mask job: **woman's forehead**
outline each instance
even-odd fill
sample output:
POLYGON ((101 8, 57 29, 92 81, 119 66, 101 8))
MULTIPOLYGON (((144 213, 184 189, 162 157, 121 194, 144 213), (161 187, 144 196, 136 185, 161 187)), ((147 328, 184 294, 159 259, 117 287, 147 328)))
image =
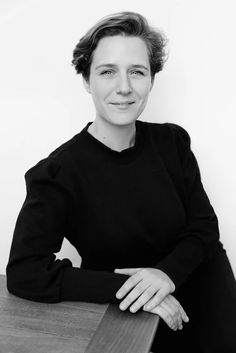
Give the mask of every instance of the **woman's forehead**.
POLYGON ((129 62, 134 65, 138 65, 149 66, 149 59, 148 54, 147 47, 145 43, 141 38, 137 37, 113 36, 108 36, 110 37, 105 37, 100 40, 93 54, 93 63, 96 67, 102 65, 107 64, 111 64, 115 65, 121 62, 129 62))

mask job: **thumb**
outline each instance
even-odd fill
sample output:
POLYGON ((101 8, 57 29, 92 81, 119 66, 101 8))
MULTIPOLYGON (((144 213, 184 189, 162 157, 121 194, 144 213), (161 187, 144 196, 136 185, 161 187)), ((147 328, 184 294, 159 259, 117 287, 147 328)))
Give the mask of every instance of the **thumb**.
POLYGON ((115 269, 114 272, 117 273, 129 275, 132 275, 138 272, 139 270, 140 272, 140 268, 126 268, 122 269, 115 269))

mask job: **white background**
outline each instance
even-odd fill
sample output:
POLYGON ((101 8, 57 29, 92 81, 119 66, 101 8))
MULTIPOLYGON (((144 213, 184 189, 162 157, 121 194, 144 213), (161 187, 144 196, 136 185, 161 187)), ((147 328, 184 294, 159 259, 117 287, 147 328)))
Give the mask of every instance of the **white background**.
MULTIPOLYGON (((94 120, 95 114, 91 98, 83 88, 81 76, 76 75, 71 63, 73 49, 80 38, 92 25, 102 17, 114 12, 127 10, 139 12, 148 18, 150 24, 163 30, 169 39, 169 59, 163 71, 155 77, 155 85, 151 93, 149 103, 140 120, 159 122, 174 122, 183 126, 189 133, 192 139, 192 148, 199 162, 203 183, 213 206, 218 216, 222 241, 228 253, 234 271, 236 274, 236 154, 236 103, 235 94, 236 72, 236 41, 235 1, 199 0, 157 0, 153 1, 121 0, 117 1, 103 0, 96 2, 73 0, 0 0, 0 115, 1 119, 0 140, 0 235, 0 273, 5 273, 15 222, 26 195, 24 175, 27 170, 61 144, 79 132, 88 121, 94 120)), ((80 262, 77 252, 65 241, 59 257, 70 257, 76 267, 80 262)))

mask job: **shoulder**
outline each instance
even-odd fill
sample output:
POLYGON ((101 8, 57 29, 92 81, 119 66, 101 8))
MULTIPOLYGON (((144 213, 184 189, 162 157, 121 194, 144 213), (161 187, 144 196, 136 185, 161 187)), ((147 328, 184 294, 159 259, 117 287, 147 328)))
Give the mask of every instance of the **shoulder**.
POLYGON ((144 125, 148 133, 154 137, 158 138, 160 140, 169 140, 179 145, 183 144, 185 145, 189 145, 191 141, 190 136, 186 129, 183 127, 177 124, 168 122, 164 123, 160 123, 146 122, 142 121, 141 123, 144 125))
POLYGON ((50 154, 40 160, 34 165, 29 169, 25 172, 25 177, 29 179, 31 177, 38 179, 49 178, 56 180, 57 177, 63 177, 67 174, 69 174, 73 168, 76 153, 80 148, 80 132, 50 152, 50 154))

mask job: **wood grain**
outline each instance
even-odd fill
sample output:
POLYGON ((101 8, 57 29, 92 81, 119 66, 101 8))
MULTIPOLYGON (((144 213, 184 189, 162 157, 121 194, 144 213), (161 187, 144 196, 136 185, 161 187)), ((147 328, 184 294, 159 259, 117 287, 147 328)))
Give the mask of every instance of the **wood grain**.
POLYGON ((116 305, 110 304, 85 352, 86 353, 127 353, 149 353, 153 339, 159 322, 159 318, 157 315, 148 313, 141 311, 133 314, 128 311, 122 312, 116 305))
POLYGON ((54 304, 39 303, 19 298, 8 293, 6 289, 6 277, 1 275, 0 278, 0 353, 40 353, 44 352, 71 353, 84 353, 87 346, 98 326, 108 305, 103 305, 90 303, 74 302, 65 302, 54 304))
POLYGON ((111 304, 99 304, 80 302, 65 302, 54 304, 39 303, 22 299, 8 293, 6 286, 6 276, 0 274, 0 353, 103 353, 144 353, 149 352, 150 348, 159 320, 157 315, 152 314, 141 311, 133 315, 128 311, 122 312, 117 305, 111 304))

